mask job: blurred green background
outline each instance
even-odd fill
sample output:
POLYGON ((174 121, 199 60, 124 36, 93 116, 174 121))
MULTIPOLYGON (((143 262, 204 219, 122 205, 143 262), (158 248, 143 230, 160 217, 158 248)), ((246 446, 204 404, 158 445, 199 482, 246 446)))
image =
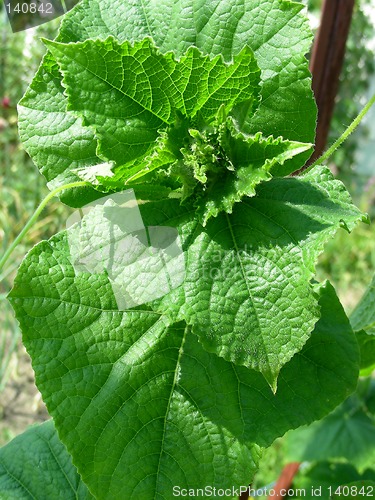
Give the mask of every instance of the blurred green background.
MULTIPOLYGON (((2 0, 0 0, 0 250, 1 256, 15 238, 36 207, 48 192, 45 182, 20 144, 17 129, 17 105, 40 62, 45 50, 40 37, 53 38, 57 35, 59 19, 36 28, 13 34, 10 28, 2 0)), ((64 228, 65 221, 71 210, 56 200, 49 205, 21 245, 17 248, 0 277, 0 445, 8 441, 31 423, 49 418, 33 382, 33 374, 28 357, 22 346, 18 327, 5 297, 12 285, 16 270, 27 251, 35 244, 64 228)), ((375 0, 357 0, 329 141, 337 139, 375 91, 375 0)), ((348 314, 356 305, 375 272, 375 225, 360 224, 350 236, 343 230, 328 244, 317 268, 317 280, 329 279, 333 283, 348 314)), ((335 175, 345 183, 357 205, 375 218, 375 109, 373 109, 362 124, 330 161, 330 166, 335 175)), ((265 454, 260 472, 256 475, 255 486, 260 487, 273 482, 279 474, 284 464, 290 460, 293 441, 288 437, 278 440, 265 454)), ((373 431, 374 419, 367 414, 368 394, 375 394, 371 379, 367 378, 360 388, 360 396, 354 395, 341 410, 340 418, 364 413, 370 418, 373 431)), ((321 0, 306 0, 313 28, 319 24, 321 0)), ((341 473, 355 477, 364 471, 350 457, 341 457, 339 463, 352 465, 356 472, 345 470, 341 473)), ((305 476, 314 475, 319 464, 305 468, 305 476)), ((339 466, 330 462, 325 469, 339 466)))
MULTIPOLYGON (((56 19, 35 29, 12 33, 2 0, 0 0, 0 186, 0 254, 2 255, 21 230, 37 206, 49 191, 45 185, 45 181, 20 145, 17 126, 17 105, 37 69, 45 50, 44 45, 40 42, 39 37, 55 38, 60 20, 56 19)), ((28 357, 22 346, 19 329, 6 296, 12 285, 15 273, 23 257, 32 246, 42 239, 48 238, 63 228, 69 209, 56 200, 50 204, 8 261, 5 268, 0 275, 0 444, 3 444, 20 432, 30 423, 48 418, 46 412, 33 382, 33 374, 28 357)))

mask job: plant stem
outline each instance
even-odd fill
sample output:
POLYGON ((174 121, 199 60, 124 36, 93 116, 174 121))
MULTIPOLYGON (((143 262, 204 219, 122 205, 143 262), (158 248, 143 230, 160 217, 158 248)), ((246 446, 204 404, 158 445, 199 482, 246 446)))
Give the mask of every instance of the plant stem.
POLYGON ((0 260, 0 274, 8 259, 14 250, 22 240, 29 230, 33 225, 36 221, 40 214, 51 199, 55 196, 60 192, 67 189, 83 186, 87 186, 89 184, 85 181, 79 181, 63 185, 58 187, 52 191, 44 198, 26 224, 22 230, 0 260))
POLYGON ((306 169, 301 173, 304 174, 316 166, 321 164, 325 161, 329 159, 331 156, 357 127, 375 102, 375 93, 358 115, 344 132, 333 144, 325 153, 316 160, 306 169))

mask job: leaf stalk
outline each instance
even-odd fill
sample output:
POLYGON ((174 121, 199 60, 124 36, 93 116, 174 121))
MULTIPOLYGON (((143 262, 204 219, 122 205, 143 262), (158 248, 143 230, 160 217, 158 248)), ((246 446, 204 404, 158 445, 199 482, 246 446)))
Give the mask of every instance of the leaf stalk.
POLYGON ((77 181, 60 186, 56 188, 52 191, 43 199, 19 234, 13 242, 6 251, 0 261, 0 273, 9 258, 15 249, 18 245, 23 239, 29 230, 34 224, 43 210, 51 199, 59 193, 64 190, 77 187, 88 186, 89 184, 85 181, 77 181))
POLYGON ((353 133, 372 106, 375 102, 375 93, 361 111, 344 132, 329 148, 327 151, 316 160, 307 168, 301 173, 305 174, 306 173, 318 165, 320 165, 331 157, 334 152, 344 143, 351 133, 353 133))

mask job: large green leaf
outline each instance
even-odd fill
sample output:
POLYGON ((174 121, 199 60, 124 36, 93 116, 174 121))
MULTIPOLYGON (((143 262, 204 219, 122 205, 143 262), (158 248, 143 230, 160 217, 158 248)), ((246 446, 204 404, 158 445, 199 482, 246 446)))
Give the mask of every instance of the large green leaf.
POLYGON ((262 94, 262 103, 257 113, 257 119, 247 131, 253 133, 261 131, 266 135, 282 136, 287 139, 312 143, 315 129, 315 105, 312 97, 310 76, 305 55, 309 50, 312 37, 307 18, 302 12, 303 4, 281 0, 233 0, 229 1, 217 0, 163 0, 146 4, 140 0, 102 0, 98 1, 84 1, 72 12, 66 16, 59 37, 62 42, 81 41, 95 37, 105 38, 110 34, 121 40, 139 40, 150 35, 163 52, 172 50, 180 57, 192 44, 205 53, 214 56, 221 54, 227 62, 247 44, 252 48, 262 72, 263 87, 262 94), (122 19, 120 13, 126 14, 122 19))
MULTIPOLYGON (((260 181, 271 178, 270 171, 282 166, 287 160, 311 148, 311 144, 264 137, 260 134, 245 137, 237 131, 227 116, 236 104, 242 103, 248 111, 257 107, 259 91, 259 71, 252 52, 246 45, 230 64, 225 63, 220 55, 212 59, 203 55, 195 48, 190 48, 177 62, 172 52, 162 55, 147 38, 140 42, 119 44, 112 37, 104 41, 87 41, 83 43, 67 44, 45 41, 57 61, 64 76, 63 82, 68 98, 68 110, 83 118, 83 123, 93 129, 98 140, 98 155, 105 161, 116 165, 110 179, 100 179, 103 187, 123 186, 130 181, 141 177, 154 169, 174 164, 175 168, 171 170, 182 181, 184 196, 193 193, 199 181, 205 194, 202 204, 204 221, 221 210, 231 211, 233 204, 245 195, 255 195, 255 187, 260 181), (190 127, 205 128, 203 133, 190 127)), ((78 175, 85 178, 86 172, 81 169, 78 175)))
MULTIPOLYGON (((253 49, 262 73, 262 100, 254 117, 252 104, 237 106, 234 113, 241 130, 251 134, 261 132, 266 136, 282 137, 289 140, 308 143, 313 142, 315 125, 315 107, 310 86, 310 79, 304 54, 308 51, 311 37, 306 18, 300 12, 302 8, 300 4, 278 0, 266 2, 260 0, 204 1, 187 0, 179 1, 166 0, 144 4, 141 0, 92 0, 83 2, 65 16, 58 39, 62 43, 76 42, 113 36, 120 41, 139 41, 150 35, 163 53, 173 50, 178 59, 193 45, 212 58, 221 54, 228 63, 247 45, 253 49)), ((52 55, 48 53, 28 91, 19 106, 20 132, 26 149, 48 180, 56 184, 66 183, 76 177, 73 171, 78 168, 88 167, 103 162, 96 155, 97 137, 89 127, 83 126, 81 119, 68 110, 60 73, 52 55)), ((82 205, 95 195, 86 189, 79 193, 66 192, 63 200, 74 206, 82 205)), ((283 175, 303 165, 308 153, 299 154, 294 160, 287 160, 277 175, 283 175)))
MULTIPOLYGON (((144 306, 133 310, 119 311, 106 274, 92 274, 75 271, 70 261, 70 254, 65 232, 35 246, 21 266, 11 298, 23 331, 23 340, 32 358, 38 386, 64 442, 85 482, 96 497, 172 499, 172 485, 195 488, 207 485, 229 488, 249 483, 255 470, 260 446, 266 446, 287 430, 321 417, 333 408, 354 389, 358 373, 358 350, 350 325, 331 286, 321 288, 319 302, 322 316, 306 346, 280 371, 278 391, 275 396, 260 373, 228 362, 203 349, 198 340, 182 322, 172 324, 168 317, 144 306)), ((146 224, 155 223, 155 218, 145 220, 146 224)), ((161 216, 157 209, 150 212, 161 216)))
MULTIPOLYGON (((327 169, 321 168, 302 178, 276 179, 260 185, 256 196, 236 205, 231 215, 222 214, 208 223, 206 227, 175 222, 181 233, 189 237, 185 286, 186 299, 181 316, 189 322, 205 348, 233 362, 261 371, 275 389, 278 371, 304 345, 320 315, 310 281, 314 272, 314 264, 325 243, 342 224, 351 229, 362 216, 352 204, 349 196, 341 183, 335 180, 327 169)), ((175 217, 177 208, 170 207, 170 218, 175 217)), ((166 204, 162 213, 168 213, 166 204)))
POLYGON ((355 332, 358 343, 360 348, 361 358, 361 375, 370 375, 375 368, 375 334, 369 334, 364 330, 360 330, 355 332))
POLYGON ((259 91, 259 71, 250 48, 246 47, 234 59, 233 64, 225 64, 220 55, 212 59, 201 54, 196 48, 190 48, 177 62, 172 52, 164 55, 157 51, 149 38, 131 45, 128 41, 120 45, 116 40, 110 38, 105 41, 87 41, 83 43, 69 44, 46 42, 64 74, 63 82, 68 96, 68 109, 84 119, 84 124, 94 129, 99 142, 99 151, 104 160, 112 160, 118 165, 131 164, 152 150, 161 130, 176 122, 178 112, 187 118, 204 120, 206 126, 212 122, 220 106, 224 105, 228 113, 236 103, 245 101, 251 109, 257 100, 259 91))
POLYGON ((51 500, 61 498, 65 500, 90 500, 94 498, 89 492, 73 464, 65 447, 58 438, 53 422, 49 421, 32 427, 14 439, 8 444, 0 449, 0 499, 5 500, 28 500, 32 499, 39 500, 51 500))

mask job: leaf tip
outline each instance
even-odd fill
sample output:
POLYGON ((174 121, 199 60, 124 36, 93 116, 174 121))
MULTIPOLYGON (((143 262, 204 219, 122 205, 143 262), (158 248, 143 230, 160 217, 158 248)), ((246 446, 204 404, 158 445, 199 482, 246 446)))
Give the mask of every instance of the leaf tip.
POLYGON ((367 224, 369 225, 371 224, 371 220, 369 214, 365 213, 362 214, 362 218, 361 220, 362 222, 367 224))
POLYGON ((45 46, 49 49, 51 47, 55 46, 56 44, 57 43, 52 40, 46 39, 48 38, 41 37, 40 39, 45 46))
POLYGON ((278 373, 274 373, 270 371, 266 371, 268 372, 262 372, 262 373, 270 388, 273 394, 274 395, 275 395, 277 391, 278 373))

